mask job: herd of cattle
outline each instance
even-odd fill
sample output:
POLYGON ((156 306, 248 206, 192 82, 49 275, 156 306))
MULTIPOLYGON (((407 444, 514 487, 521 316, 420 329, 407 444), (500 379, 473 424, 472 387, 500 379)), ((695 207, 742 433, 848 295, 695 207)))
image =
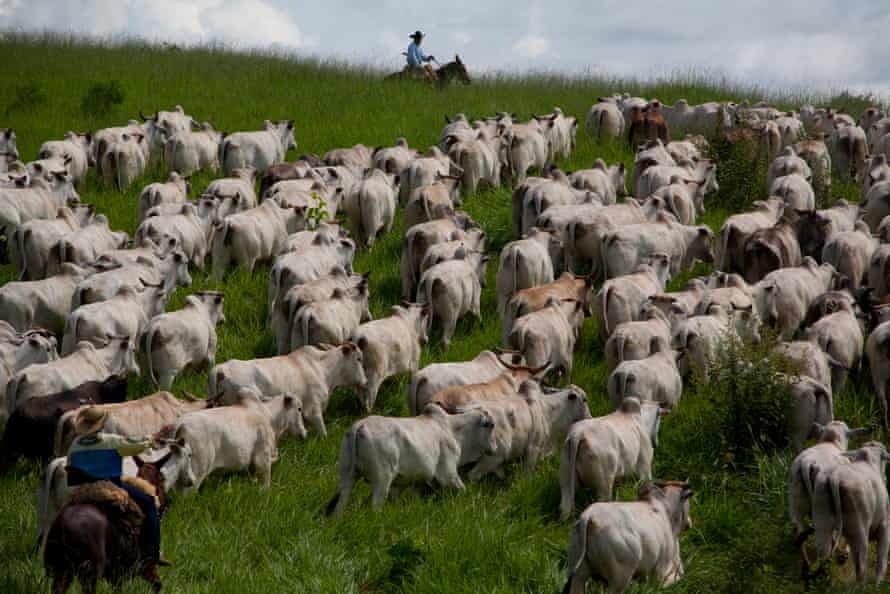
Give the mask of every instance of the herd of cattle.
POLYGON ((471 122, 462 113, 448 120, 437 145, 421 154, 401 138, 390 148, 359 145, 285 163, 286 152, 296 146, 293 121, 265 122, 261 131, 224 134, 197 122, 180 107, 117 127, 43 143, 36 162, 19 163, 14 131, 0 132, 0 221, 19 280, 0 287, 1 428, 0 469, 23 456, 49 461, 38 495, 38 538, 44 536, 68 493, 64 455, 93 407, 109 412, 106 430, 129 436, 155 435, 166 489, 193 491, 214 471, 254 471, 267 486, 281 436, 326 435, 324 413, 334 388, 349 387, 370 414, 383 381, 399 374, 412 373, 406 397, 412 418, 370 416, 355 422, 342 439, 339 487, 328 511, 343 514, 357 479, 370 481, 373 506, 382 506, 394 482, 433 482, 458 488, 521 459, 527 469, 555 450, 560 450, 561 516, 572 517, 579 486, 590 488, 597 500, 582 513, 570 539, 568 592, 580 594, 591 577, 623 592, 635 576, 652 575, 667 585, 682 577, 679 534, 689 526, 690 485, 681 481, 650 482, 661 417, 680 405, 685 378, 707 376, 710 363, 727 340, 759 341, 761 325, 775 327, 782 340, 775 349, 796 365, 786 425, 797 455, 790 476, 791 516, 802 542, 813 526, 820 559, 831 556, 844 536, 863 580, 869 539, 879 540, 877 578, 886 570, 890 512, 883 471, 888 451, 877 441, 847 452, 848 438, 867 432, 834 419, 832 397, 867 355, 884 424, 890 364, 890 310, 880 300, 890 292, 890 120, 872 107, 857 122, 845 114, 808 106, 789 114, 765 105, 675 103, 616 95, 591 106, 584 130, 600 138, 626 137, 636 152, 628 190, 626 166, 596 160, 591 168, 566 174, 554 165, 573 151, 578 121, 559 110, 521 122, 510 112, 471 122), (480 296, 486 281, 486 233, 459 205, 481 185, 511 184, 514 240, 501 249, 495 283, 503 347, 460 363, 437 363, 417 369, 432 324, 447 347, 462 316, 481 317, 480 296), (217 325, 224 320, 222 293, 193 293, 181 310, 165 314, 167 301, 209 257, 213 276, 269 262, 268 313, 279 356, 216 363, 217 325), (708 143, 746 141, 770 159, 767 200, 728 218, 718 234, 696 222, 719 183, 708 143), (405 224, 400 266, 403 302, 379 320, 370 315, 368 278, 351 269, 357 248, 369 249, 391 229, 400 205, 405 224), (611 414, 592 419, 581 387, 551 388, 546 381, 570 376, 583 320, 595 316, 605 346, 611 414), (92 167, 98 180, 124 190, 155 161, 169 168, 169 180, 145 186, 136 205, 140 222, 133 236, 115 230, 75 191, 92 167), (209 369, 206 399, 180 399, 165 391, 128 402, 126 377, 140 371, 164 391, 187 366, 209 369), (832 174, 863 183, 863 200, 816 210, 816 197, 828 197, 832 174), (715 263, 715 273, 690 281, 684 291, 665 292, 669 280, 698 262, 715 263), (636 502, 611 502, 616 480, 645 480, 636 502), (193 201, 188 177, 199 169, 223 172, 193 201), (683 141, 669 141, 671 130, 689 132, 683 141))

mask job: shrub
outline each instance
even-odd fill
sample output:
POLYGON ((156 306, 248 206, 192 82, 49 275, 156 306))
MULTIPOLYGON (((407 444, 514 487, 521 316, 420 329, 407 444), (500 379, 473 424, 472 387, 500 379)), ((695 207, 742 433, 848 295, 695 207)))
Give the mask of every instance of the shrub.
POLYGON ((790 387, 793 381, 794 371, 787 360, 772 352, 776 342, 775 338, 765 338, 757 345, 742 342, 736 338, 727 338, 716 354, 709 370, 710 382, 700 386, 699 390, 714 402, 719 424, 717 437, 722 451, 735 462, 750 461, 754 449, 769 450, 784 447, 788 442, 786 426, 786 416, 791 403, 790 387))
POLYGON ((40 86, 32 81, 23 85, 17 85, 14 90, 13 99, 6 109, 6 115, 10 115, 14 112, 24 112, 28 113, 45 103, 47 98, 46 94, 40 86))
POLYGON ((315 204, 307 210, 307 228, 316 228, 320 222, 329 220, 329 214, 326 207, 326 201, 316 193, 312 191, 311 196, 315 202, 315 204))
POLYGON ((94 83, 88 90, 81 102, 81 110, 85 116, 92 117, 107 114, 123 103, 125 94, 119 82, 115 80, 104 83, 94 83))

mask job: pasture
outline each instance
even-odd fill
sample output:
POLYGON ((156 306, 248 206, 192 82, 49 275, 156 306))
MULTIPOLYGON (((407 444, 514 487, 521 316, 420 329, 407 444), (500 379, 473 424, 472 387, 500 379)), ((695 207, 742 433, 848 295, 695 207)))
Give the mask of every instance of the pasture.
MULTIPOLYGON (((326 414, 329 436, 283 441, 268 491, 244 476, 214 477, 196 495, 176 496, 162 525, 163 551, 176 565, 162 572, 166 593, 389 592, 442 593, 552 593, 560 590, 565 580, 566 544, 572 523, 559 521, 558 454, 529 474, 514 466, 503 481, 493 478, 470 484, 465 492, 403 493, 374 514, 364 500, 370 491, 362 484, 342 520, 324 517, 324 507, 337 487, 337 461, 343 432, 364 413, 351 391, 337 391, 326 414)), ((596 157, 632 166, 633 155, 624 143, 595 143, 583 133, 583 117, 598 96, 624 91, 670 103, 684 96, 690 103, 761 98, 760 92, 693 77, 650 83, 603 79, 564 79, 556 76, 494 77, 438 92, 416 84, 383 84, 379 72, 264 55, 237 54, 214 48, 186 50, 131 44, 105 47, 56 37, 30 38, 11 36, 0 39, 6 82, 0 89, 0 125, 15 128, 23 160, 33 159, 42 141, 60 137, 68 130, 90 130, 123 123, 137 114, 183 105, 187 112, 226 131, 256 130, 264 119, 295 118, 298 147, 288 157, 361 143, 387 146, 401 135, 420 150, 437 143, 444 115, 462 111, 475 117, 510 110, 524 119, 558 106, 581 121, 577 147, 562 169, 588 168, 596 157), (80 103, 91 84, 117 80, 125 94, 123 104, 105 113, 85 116, 80 103)), ((686 386, 681 406, 663 422, 654 467, 655 478, 689 480, 696 492, 692 505, 693 528, 680 539, 686 572, 674 592, 800 592, 799 561, 787 515, 786 475, 792 456, 788 449, 739 451, 731 441, 724 384, 686 386)), ((0 480, 0 593, 49 592, 49 582, 34 551, 34 494, 41 468, 21 462, 0 480)), ((249 274, 236 271, 220 282, 199 271, 192 286, 177 293, 167 310, 179 308, 188 293, 208 288, 225 292, 227 323, 219 328, 218 361, 273 356, 275 348, 265 309, 268 266, 249 274)), ((434 341, 425 349, 421 363, 465 360, 498 345, 500 333, 494 290, 497 254, 510 237, 510 189, 502 188, 471 195, 462 206, 487 231, 492 259, 482 301, 483 322, 462 319, 451 347, 445 351, 434 341)), ((376 319, 400 300, 399 258, 403 231, 400 210, 395 227, 373 249, 356 255, 355 271, 370 273, 371 310, 376 319)), ((704 223, 717 230, 726 216, 765 196, 763 168, 751 172, 725 151, 718 164, 721 191, 709 199, 704 223)), ((570 381, 586 390, 593 416, 609 412, 603 346, 592 320, 586 321, 570 381)), ((92 174, 80 196, 109 217, 112 228, 133 233, 137 223, 137 195, 145 184, 165 177, 156 169, 124 193, 98 188, 92 174)), ((866 374, 835 395, 835 416, 854 426, 875 422, 878 412, 866 374)), ((406 416, 405 390, 408 377, 384 383, 374 413, 406 416)), ((172 392, 205 394, 206 373, 186 373, 177 379, 172 392)), ((839 96, 824 100, 857 114, 867 100, 839 96)), ((859 187, 835 182, 832 197, 859 201, 859 187)), ((133 398, 155 391, 147 382, 134 378, 129 387, 133 398)), ((769 97, 780 107, 798 106, 808 97, 769 97)), ((213 177, 204 173, 191 178, 195 196, 213 177)), ((632 499, 637 485, 623 483, 617 498, 632 499)), ((132 581, 123 592, 147 592, 145 582, 132 581)), ((14 278, 10 265, 0 269, 0 283, 14 278)), ((640 584, 632 592, 652 591, 655 585, 640 584)), ((684 287, 687 275, 681 275, 671 288, 684 287)))

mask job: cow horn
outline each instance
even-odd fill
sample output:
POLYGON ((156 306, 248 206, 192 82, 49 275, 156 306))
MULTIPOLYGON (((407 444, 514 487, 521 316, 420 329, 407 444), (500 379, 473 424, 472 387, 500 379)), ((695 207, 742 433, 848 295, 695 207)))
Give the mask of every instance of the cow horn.
POLYGON ((200 399, 191 393, 187 391, 186 390, 183 394, 184 399, 187 401, 192 402, 196 402, 200 400, 200 399))

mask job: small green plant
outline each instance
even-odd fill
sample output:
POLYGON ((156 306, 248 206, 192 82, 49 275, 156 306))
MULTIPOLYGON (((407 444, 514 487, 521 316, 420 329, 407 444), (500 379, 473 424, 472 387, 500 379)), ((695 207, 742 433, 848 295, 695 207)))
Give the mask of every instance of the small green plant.
POLYGON ((327 209, 326 201, 315 192, 311 192, 311 196, 315 203, 315 204, 307 210, 307 223, 308 227, 313 228, 317 227, 320 222, 327 221, 329 217, 327 209))
POLYGON ((111 112, 116 107, 122 104, 124 100, 125 94, 121 85, 117 80, 112 80, 105 83, 95 83, 91 85, 81 102, 81 110, 85 116, 93 117, 105 114, 111 112))
POLYGON ((36 108, 46 102, 47 96, 41 86, 33 82, 29 82, 22 85, 17 85, 14 90, 13 99, 6 109, 6 116, 16 112, 25 113, 33 112, 36 108))
POLYGON ((786 359, 773 352, 776 342, 774 337, 765 338, 760 344, 747 343, 735 338, 727 337, 713 359, 709 371, 710 381, 701 387, 701 391, 713 400, 719 419, 719 439, 722 450, 736 462, 749 461, 755 450, 771 450, 783 447, 787 444, 786 416, 791 402, 790 387, 794 380, 795 371, 786 359))

